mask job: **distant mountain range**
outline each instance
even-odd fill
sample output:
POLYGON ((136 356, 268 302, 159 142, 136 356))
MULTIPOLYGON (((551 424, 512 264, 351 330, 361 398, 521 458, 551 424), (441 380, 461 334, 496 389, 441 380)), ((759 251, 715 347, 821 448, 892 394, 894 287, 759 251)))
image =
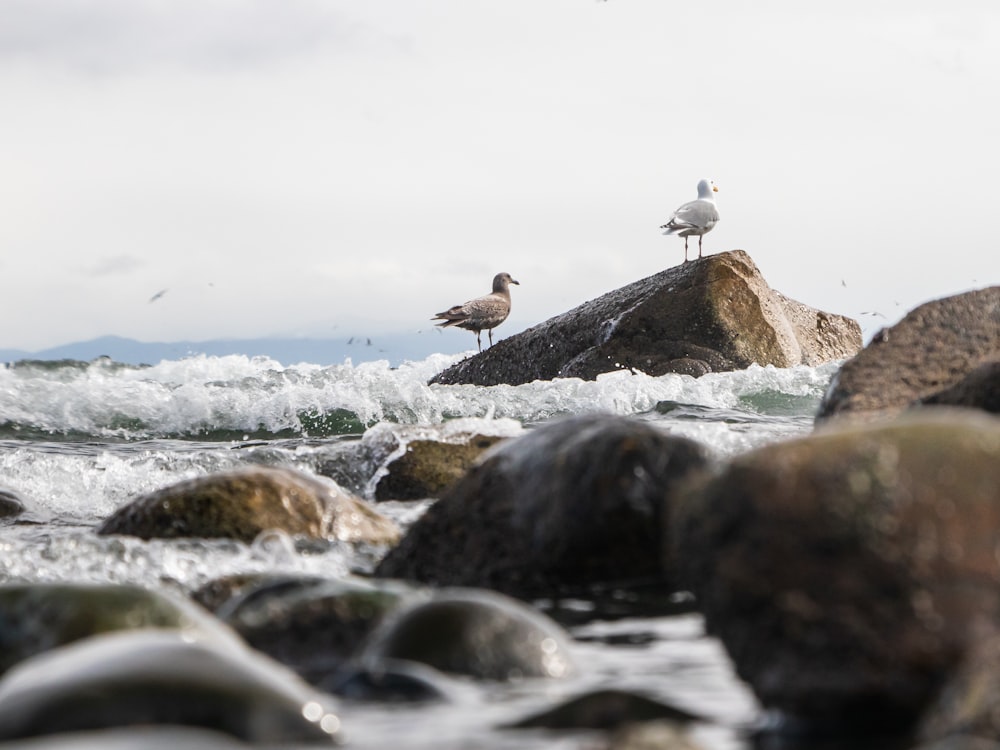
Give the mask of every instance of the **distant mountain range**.
POLYGON ((419 361, 434 353, 458 353, 467 349, 469 341, 458 337, 443 335, 437 330, 431 332, 337 339, 279 338, 216 340, 200 342, 149 343, 116 336, 105 336, 87 341, 58 346, 35 352, 11 349, 0 349, 0 362, 12 362, 29 359, 89 361, 104 356, 125 364, 155 364, 163 360, 176 360, 201 354, 209 356, 244 355, 249 357, 267 356, 286 366, 301 363, 323 365, 342 364, 348 357, 355 364, 366 361, 388 360, 393 367, 404 361, 419 361))

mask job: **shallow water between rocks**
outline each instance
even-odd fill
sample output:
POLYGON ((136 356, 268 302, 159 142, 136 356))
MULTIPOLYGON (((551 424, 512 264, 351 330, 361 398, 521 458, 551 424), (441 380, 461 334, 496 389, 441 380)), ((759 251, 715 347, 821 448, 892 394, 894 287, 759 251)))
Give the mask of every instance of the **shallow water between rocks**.
MULTIPOLYGON (((95 535, 94 528, 131 497, 195 476, 249 464, 288 466, 329 477, 368 500, 388 461, 406 440, 482 433, 513 437, 548 419, 591 411, 627 415, 703 443, 720 458, 811 431, 813 414, 837 366, 764 368, 694 377, 616 372, 589 382, 571 379, 512 387, 426 386, 427 379, 459 358, 439 355, 393 368, 385 361, 323 367, 305 364, 287 366, 265 358, 199 357, 138 367, 108 361, 16 364, 0 370, 0 488, 18 495, 28 508, 23 515, 0 526, 0 582, 127 582, 185 592, 228 573, 259 571, 319 574, 330 578, 366 574, 385 550, 338 543, 305 545, 278 533, 264 534, 250 545, 220 540, 148 541, 95 535)), ((692 740, 705 749, 735 750, 752 746, 745 730, 761 718, 753 696, 735 676, 720 643, 705 635, 701 617, 691 613, 645 618, 608 619, 581 600, 570 630, 578 673, 568 680, 488 684, 457 680, 452 702, 414 707, 345 701, 340 712, 349 747, 599 748, 607 745, 605 733, 499 729, 504 724, 592 688, 622 688, 657 698, 707 718, 689 729, 692 740)), ((379 509, 406 527, 428 506, 427 502, 379 504, 379 509)))

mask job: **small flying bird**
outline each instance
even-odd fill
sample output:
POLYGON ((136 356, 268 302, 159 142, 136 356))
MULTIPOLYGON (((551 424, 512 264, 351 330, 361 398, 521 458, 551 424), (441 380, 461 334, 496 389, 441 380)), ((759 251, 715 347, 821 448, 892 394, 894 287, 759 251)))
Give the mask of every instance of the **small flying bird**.
POLYGON ((151 303, 156 301, 165 295, 168 289, 162 289, 151 297, 147 302, 151 303))
POLYGON ((703 179, 697 185, 698 195, 697 199, 684 204, 677 209, 666 224, 662 225, 660 229, 665 229, 664 235, 676 234, 685 238, 685 262, 688 262, 688 237, 696 234, 699 238, 699 258, 702 258, 702 241, 703 235, 712 230, 720 218, 715 202, 714 194, 718 189, 711 180, 703 179))
POLYGON ((478 349, 481 353, 481 330, 488 330, 489 345, 492 346, 492 329, 501 324, 509 315, 511 303, 509 284, 519 285, 518 281, 514 280, 509 273, 498 273, 494 278, 491 293, 452 307, 448 310, 437 314, 430 320, 443 320, 437 327, 447 327, 456 326, 476 333, 478 349))

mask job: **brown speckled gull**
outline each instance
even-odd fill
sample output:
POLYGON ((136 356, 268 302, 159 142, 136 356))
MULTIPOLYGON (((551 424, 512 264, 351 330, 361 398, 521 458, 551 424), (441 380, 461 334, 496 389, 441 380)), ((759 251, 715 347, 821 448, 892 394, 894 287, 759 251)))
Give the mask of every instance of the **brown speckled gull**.
POLYGON ((481 330, 487 330, 490 346, 492 346, 492 329, 502 323, 509 315, 511 302, 509 284, 520 284, 505 272, 496 275, 493 280, 492 293, 452 307, 446 311, 436 314, 432 320, 444 320, 437 326, 442 327, 456 326, 476 333, 478 347, 481 352, 481 330))

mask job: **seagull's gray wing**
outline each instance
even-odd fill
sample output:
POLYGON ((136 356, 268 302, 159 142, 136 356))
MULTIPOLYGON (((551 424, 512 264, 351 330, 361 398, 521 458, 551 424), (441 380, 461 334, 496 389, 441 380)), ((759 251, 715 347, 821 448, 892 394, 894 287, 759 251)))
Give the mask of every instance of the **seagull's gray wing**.
POLYGON ((705 232, 711 229, 719 220, 719 213, 714 202, 703 200, 694 200, 683 205, 675 211, 669 222, 665 226, 673 231, 688 230, 699 230, 705 232))

